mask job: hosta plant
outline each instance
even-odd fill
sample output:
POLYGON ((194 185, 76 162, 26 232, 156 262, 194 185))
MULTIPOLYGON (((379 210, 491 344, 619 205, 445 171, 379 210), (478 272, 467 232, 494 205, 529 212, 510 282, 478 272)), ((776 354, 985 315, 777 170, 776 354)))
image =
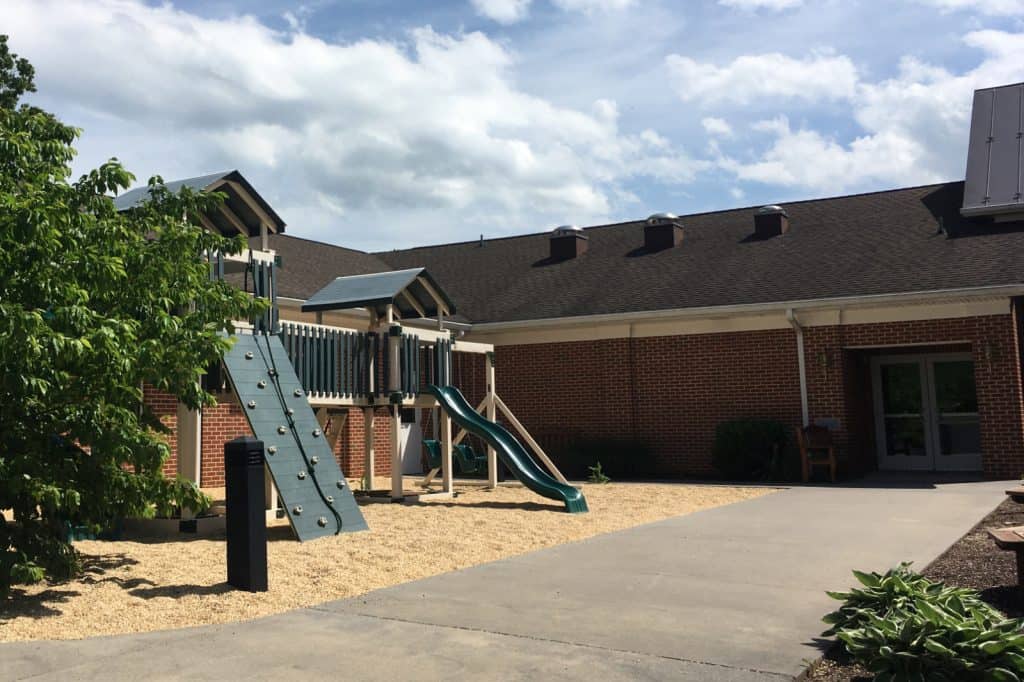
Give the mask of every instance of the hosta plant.
POLYGON ((863 587, 829 595, 843 602, 841 607, 823 619, 832 626, 824 634, 835 634, 852 657, 873 672, 876 680, 928 680, 945 681, 998 680, 1024 680, 1024 637, 1021 620, 1009 619, 981 600, 976 591, 945 586, 912 572, 906 563, 883 574, 853 572, 863 587))

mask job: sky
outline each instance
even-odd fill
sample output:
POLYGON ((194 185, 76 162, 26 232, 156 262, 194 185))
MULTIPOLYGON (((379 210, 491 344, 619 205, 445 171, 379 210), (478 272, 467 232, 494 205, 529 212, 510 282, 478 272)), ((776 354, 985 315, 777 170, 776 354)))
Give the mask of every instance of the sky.
POLYGON ((303 3, 278 1, 2 0, 0 30, 10 35, 11 48, 36 66, 38 92, 29 99, 83 130, 74 170, 79 175, 115 156, 143 183, 156 173, 168 180, 237 168, 286 221, 289 234, 371 251, 543 231, 562 224, 590 225, 642 218, 655 212, 692 213, 963 179, 972 89, 1024 81, 1024 0, 676 0, 313 0, 303 3))

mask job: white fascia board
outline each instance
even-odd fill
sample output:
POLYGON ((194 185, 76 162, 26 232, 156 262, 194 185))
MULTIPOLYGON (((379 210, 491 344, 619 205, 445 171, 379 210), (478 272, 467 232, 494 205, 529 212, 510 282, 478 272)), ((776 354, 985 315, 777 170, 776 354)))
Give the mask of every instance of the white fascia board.
POLYGON ((526 330, 569 326, 695 318, 720 318, 738 315, 752 315, 776 313, 791 310, 838 310, 862 306, 902 305, 981 298, 992 298, 1024 296, 1024 284, 980 287, 886 294, 731 305, 645 311, 499 322, 474 323, 471 330, 477 334, 503 331, 526 330))

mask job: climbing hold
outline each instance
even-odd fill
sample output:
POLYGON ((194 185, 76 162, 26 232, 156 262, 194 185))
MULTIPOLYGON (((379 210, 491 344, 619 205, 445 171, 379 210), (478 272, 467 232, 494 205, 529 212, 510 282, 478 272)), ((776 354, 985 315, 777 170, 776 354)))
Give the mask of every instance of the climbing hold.
POLYGON ((318 525, 321 527, 326 527, 327 523, 327 521, 326 517, 322 516, 320 516, 317 521, 318 525))
POLYGON ((327 497, 326 495, 326 500, 328 504, 333 504, 334 500, 333 496, 328 495, 327 497))
POLYGON ((272 455, 276 454, 277 450, 277 446, 269 446, 267 450, 268 454, 272 455))
POLYGON ((302 389, 296 388, 294 391, 294 396, 296 397, 300 397, 304 394, 303 393, 302 389))
POLYGON ((268 371, 268 374, 273 377, 274 376, 278 375, 277 374, 276 370, 274 368, 270 368, 268 371))
POLYGON ((312 436, 315 437, 320 437, 322 433, 320 429, 319 428, 312 430, 312 436))
POLYGON ((249 352, 246 352, 244 357, 248 360, 252 360, 254 357, 253 353, 251 351, 247 351, 249 352))
POLYGON ((254 408, 258 405, 257 404, 255 400, 252 400, 248 401, 247 405, 250 409, 254 408))
POLYGON ((277 430, 279 434, 283 435, 287 433, 287 429, 286 427, 282 425, 283 426, 279 426, 277 430))
POLYGON ((313 465, 315 465, 319 463, 319 459, 318 456, 312 456, 310 460, 313 465))
POLYGON ((266 381, 262 380, 261 380, 257 383, 257 387, 261 389, 265 389, 267 384, 266 385, 266 381))
POLYGON ((294 414, 294 410, 290 407, 285 410, 286 415, 291 416, 294 414))
POLYGON ((297 475, 297 476, 299 480, 303 480, 305 479, 307 475, 305 471, 299 471, 297 475))
POLYGON ((337 486, 339 489, 343 489, 345 487, 345 483, 344 480, 341 480, 337 481, 337 486))
POLYGON ((293 513, 296 515, 301 515, 303 509, 301 505, 298 505, 293 508, 293 513))

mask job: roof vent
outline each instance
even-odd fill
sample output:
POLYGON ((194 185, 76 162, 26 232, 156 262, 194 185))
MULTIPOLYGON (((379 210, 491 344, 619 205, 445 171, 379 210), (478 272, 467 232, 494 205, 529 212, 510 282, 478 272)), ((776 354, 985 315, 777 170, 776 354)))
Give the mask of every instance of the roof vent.
POLYGON ((683 227, 676 215, 671 213, 655 213, 648 217, 644 224, 644 249, 648 252, 654 252, 679 246, 683 239, 683 227))
POLYGON ((976 90, 974 94, 967 161, 963 206, 960 212, 965 216, 996 216, 996 220, 1018 219, 1024 215, 1024 154, 1021 146, 1024 135, 1024 83, 976 90))
POLYGON ((550 261, 561 261, 574 258, 586 252, 588 246, 589 238, 579 226, 573 225, 562 225, 553 229, 549 238, 550 246, 550 261))
POLYGON ((768 205, 758 208, 754 215, 755 231, 755 236, 760 239, 766 239, 784 234, 789 231, 790 224, 788 214, 782 206, 776 205, 768 205))

